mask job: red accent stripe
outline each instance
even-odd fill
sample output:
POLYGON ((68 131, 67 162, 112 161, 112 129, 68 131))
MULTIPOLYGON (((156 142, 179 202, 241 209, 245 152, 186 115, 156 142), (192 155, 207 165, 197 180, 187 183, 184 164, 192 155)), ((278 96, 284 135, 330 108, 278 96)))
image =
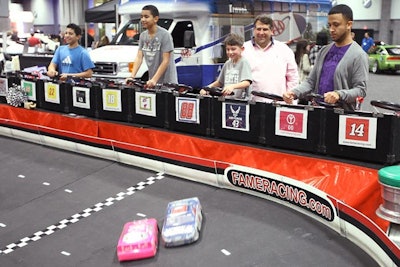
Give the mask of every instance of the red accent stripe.
POLYGON ((116 141, 117 142, 113 142, 113 146, 122 149, 139 153, 151 155, 158 157, 165 158, 180 162, 184 162, 196 165, 201 166, 212 168, 225 169, 230 166, 230 164, 211 160, 193 157, 186 155, 178 154, 147 147, 140 146, 132 144, 120 142, 116 141))
MULTIPOLYGON (((336 204, 340 212, 338 213, 343 212, 350 216, 373 232, 400 260, 400 248, 388 237, 386 233, 382 231, 382 229, 378 227, 378 225, 371 220, 360 212, 353 208, 341 202, 339 202, 335 200, 335 206, 336 204)), ((328 196, 333 202, 333 198, 328 196)))

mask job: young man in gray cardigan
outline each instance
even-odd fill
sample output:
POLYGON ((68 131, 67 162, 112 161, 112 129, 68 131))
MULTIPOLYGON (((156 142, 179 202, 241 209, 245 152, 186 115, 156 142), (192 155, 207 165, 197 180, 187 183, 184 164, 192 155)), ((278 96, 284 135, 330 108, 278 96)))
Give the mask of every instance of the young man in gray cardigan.
POLYGON ((351 8, 346 5, 336 5, 330 11, 328 15, 328 20, 329 30, 333 43, 322 48, 319 53, 315 64, 307 79, 296 88, 283 94, 285 102, 291 104, 294 99, 302 98, 306 98, 307 94, 313 92, 324 96, 324 102, 332 104, 337 103, 346 110, 354 110, 356 106, 356 102, 358 97, 364 98, 366 94, 368 74, 368 57, 359 45, 352 39, 351 34, 353 19, 353 14, 351 8))

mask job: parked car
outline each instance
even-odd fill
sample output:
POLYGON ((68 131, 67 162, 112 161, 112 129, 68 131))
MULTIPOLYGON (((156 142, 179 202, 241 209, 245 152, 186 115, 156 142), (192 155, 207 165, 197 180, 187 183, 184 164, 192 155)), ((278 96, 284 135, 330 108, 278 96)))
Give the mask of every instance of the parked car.
POLYGON ((372 48, 368 53, 369 61, 369 70, 374 73, 379 73, 384 71, 388 71, 395 72, 400 70, 400 45, 390 45, 384 44, 386 45, 377 45, 372 48))
POLYGON ((168 204, 166 214, 164 221, 161 235, 165 247, 169 247, 182 245, 191 243, 196 241, 199 237, 199 233, 201 229, 202 221, 202 211, 200 203, 197 197, 192 198, 184 199, 171 202, 168 204))
POLYGON ((3 44, 3 38, 0 38, 0 52, 4 53, 5 54, 13 55, 22 54, 24 49, 24 45, 20 43, 10 40, 12 39, 7 39, 6 42, 6 44, 3 44))
MULTIPOLYGON (((53 54, 60 45, 60 43, 51 39, 47 35, 41 34, 36 34, 35 36, 40 39, 41 43, 42 43, 41 47, 36 48, 34 47, 29 47, 25 42, 21 41, 17 42, 11 40, 10 36, 6 40, 6 45, 3 45, 4 39, 0 37, 0 52, 11 56, 15 55, 28 54, 35 54, 40 53, 53 54)), ((25 40, 21 38, 20 40, 25 40)))

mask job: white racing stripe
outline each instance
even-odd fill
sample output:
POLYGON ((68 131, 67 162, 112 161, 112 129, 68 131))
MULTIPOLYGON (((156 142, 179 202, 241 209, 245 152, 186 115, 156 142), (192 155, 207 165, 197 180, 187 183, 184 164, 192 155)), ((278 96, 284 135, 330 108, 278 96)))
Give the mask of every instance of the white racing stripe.
POLYGON ((229 250, 223 249, 221 250, 221 251, 224 255, 228 256, 232 254, 228 251, 229 250))

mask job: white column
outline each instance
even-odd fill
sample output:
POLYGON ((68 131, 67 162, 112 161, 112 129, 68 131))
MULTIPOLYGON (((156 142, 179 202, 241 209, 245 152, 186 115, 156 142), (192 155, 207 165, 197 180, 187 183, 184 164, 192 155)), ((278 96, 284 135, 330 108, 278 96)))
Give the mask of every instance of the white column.
POLYGON ((9 10, 9 0, 0 0, 0 7, 1 5, 0 12, 0 32, 4 32, 10 30, 9 10))
POLYGON ((84 12, 88 7, 88 0, 79 1, 73 0, 60 0, 59 5, 59 13, 60 15, 59 20, 61 28, 63 28, 70 23, 74 23, 81 26, 82 28, 84 25, 84 12))
MULTIPOLYGON (((390 32, 391 28, 391 20, 390 16, 391 12, 392 0, 382 0, 381 9, 381 18, 379 22, 379 40, 383 41, 390 44, 392 43, 393 39, 390 32)), ((374 37, 374 39, 378 39, 376 38, 374 37)))

